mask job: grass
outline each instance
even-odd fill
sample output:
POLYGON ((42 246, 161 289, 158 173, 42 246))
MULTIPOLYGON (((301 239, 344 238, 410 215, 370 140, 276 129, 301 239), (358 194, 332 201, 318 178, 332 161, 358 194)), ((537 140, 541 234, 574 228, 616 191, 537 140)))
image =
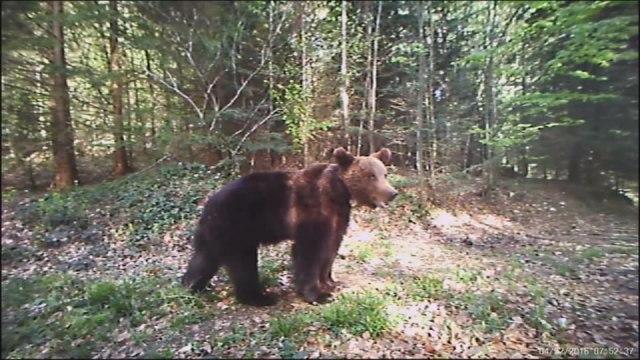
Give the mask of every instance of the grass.
POLYGON ((618 245, 614 245, 610 246, 606 249, 607 253, 614 254, 633 255, 637 255, 639 254, 639 250, 637 244, 629 244, 629 246, 618 245))
POLYGON ((278 285, 278 276, 286 270, 286 264, 284 261, 272 259, 261 259, 259 266, 260 278, 265 287, 273 287, 278 285))
POLYGON ((599 258, 603 257, 605 255, 603 251, 599 248, 595 247, 590 247, 583 250, 579 253, 579 258, 583 260, 584 261, 592 261, 599 258))
POLYGON ((272 339, 291 338, 297 337, 304 333, 305 329, 317 318, 312 315, 314 314, 300 313, 293 314, 281 315, 271 319, 269 329, 269 334, 272 339))
POLYGON ((484 332, 493 333, 503 330, 508 324, 508 320, 510 317, 510 313, 501 295, 496 293, 490 292, 478 293, 468 292, 461 295, 458 295, 452 298, 452 304, 461 308, 468 312, 472 316, 477 327, 484 332))
MULTIPOLYGON (((87 357, 100 347, 100 343, 110 342, 114 330, 122 326, 131 330, 148 321, 169 316, 172 329, 179 330, 185 325, 199 320, 209 312, 201 298, 190 295, 179 286, 166 285, 167 281, 159 278, 147 278, 125 279, 118 281, 85 282, 69 276, 55 275, 48 275, 27 279, 13 278, 3 283, 2 302, 3 314, 2 357, 31 357, 38 345, 49 344, 52 356, 87 357)), ((144 342, 148 334, 139 333, 133 341, 144 342)))
POLYGON ((464 284, 470 284, 475 282, 478 280, 479 274, 477 271, 472 271, 461 269, 457 269, 455 272, 455 279, 460 282, 464 284))
POLYGON ((334 333, 339 333, 345 331, 350 334, 358 336, 368 332, 371 337, 378 337, 391 328, 393 321, 386 312, 387 300, 378 294, 371 292, 365 292, 356 294, 344 294, 338 297, 336 301, 323 308, 320 314, 320 317, 325 325, 329 327, 334 333))
POLYGON ((233 326, 230 333, 220 337, 216 335, 211 335, 210 340, 211 344, 217 347, 222 348, 226 348, 232 345, 235 345, 239 343, 247 341, 248 332, 246 328, 242 326, 233 326))
POLYGON ((373 258, 375 253, 373 245, 370 243, 357 243, 354 247, 354 256, 356 260, 362 263, 366 263, 373 258))
POLYGON ((431 275, 427 275, 425 276, 419 277, 413 280, 409 287, 409 296, 416 300, 437 299, 444 295, 443 282, 441 278, 431 275))

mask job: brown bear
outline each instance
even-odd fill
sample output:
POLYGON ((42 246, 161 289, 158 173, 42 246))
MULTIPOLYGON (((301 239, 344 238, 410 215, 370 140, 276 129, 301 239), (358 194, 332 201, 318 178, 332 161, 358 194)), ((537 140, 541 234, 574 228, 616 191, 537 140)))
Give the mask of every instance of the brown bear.
POLYGON ((182 279, 182 284, 195 291, 202 291, 221 265, 226 267, 234 286, 237 300, 242 303, 258 306, 275 304, 276 299, 264 292, 258 278, 258 245, 263 244, 272 244, 288 239, 293 239, 293 259, 295 286, 298 293, 308 302, 326 302, 336 286, 331 274, 333 263, 349 222, 351 201, 374 208, 383 207, 397 196, 397 192, 386 180, 387 171, 385 166, 391 162, 391 151, 385 148, 369 156, 355 157, 341 147, 332 152, 337 164, 320 163, 299 171, 291 172, 278 171, 253 173, 227 184, 207 199, 195 233, 193 243, 194 251, 187 270, 182 279))

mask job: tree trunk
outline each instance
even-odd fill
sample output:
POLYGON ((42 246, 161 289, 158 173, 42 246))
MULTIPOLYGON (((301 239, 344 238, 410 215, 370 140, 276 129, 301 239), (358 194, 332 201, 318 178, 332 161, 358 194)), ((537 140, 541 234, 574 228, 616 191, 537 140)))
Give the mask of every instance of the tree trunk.
POLYGON ((54 69, 51 107, 52 119, 52 146, 55 166, 52 187, 56 189, 67 189, 75 185, 78 179, 74 146, 74 133, 69 108, 70 102, 66 74, 66 62, 64 48, 64 35, 62 22, 60 18, 63 13, 63 3, 59 1, 50 1, 47 5, 53 17, 52 24, 52 33, 55 39, 50 56, 50 62, 54 69))
MULTIPOLYGON (((308 64, 306 44, 306 33, 304 16, 305 16, 305 2, 299 2, 299 30, 301 49, 302 84, 302 88, 303 96, 307 96, 309 92, 310 82, 308 71, 308 64)), ((303 141, 303 161, 304 167, 307 167, 310 161, 309 156, 309 142, 307 136, 304 134, 303 141)), ((309 125, 305 123, 301 126, 306 129, 309 125)), ((307 118, 302 120, 306 122, 307 118)))
MULTIPOLYGON (((484 71, 485 109, 485 128, 486 154, 486 173, 489 190, 493 186, 495 179, 495 161, 494 156, 490 142, 492 139, 491 133, 493 129, 495 117, 494 80, 494 55, 490 53, 486 62, 484 71)), ((486 45, 486 49, 493 50, 494 42, 494 32, 496 12, 496 1, 487 3, 489 25, 487 30, 486 45)))
POLYGON ((349 133, 349 101, 348 90, 349 82, 347 62, 347 2, 343 0, 342 5, 342 54, 341 69, 342 85, 340 89, 342 108, 342 117, 344 134, 343 135, 344 138, 343 142, 349 152, 351 151, 351 143, 349 133))
POLYGON ((366 37, 367 45, 366 74, 364 88, 364 97, 362 103, 362 114, 360 118, 359 126, 357 150, 357 156, 360 156, 362 151, 364 124, 366 118, 368 118, 368 113, 370 110, 368 107, 369 95, 371 91, 371 72, 372 50, 373 17, 373 12, 371 7, 372 3, 368 2, 366 6, 367 9, 365 22, 367 25, 367 32, 366 37))
POLYGON ((356 151, 356 156, 360 156, 361 152, 363 136, 364 123, 366 112, 366 102, 363 98, 362 103, 362 113, 360 117, 359 115, 359 122, 358 133, 356 151))
MULTIPOLYGON (((269 29, 268 46, 268 88, 269 108, 269 112, 273 114, 274 107, 273 100, 274 82, 273 59, 273 31, 274 33, 273 24, 273 12, 274 2, 270 0, 269 5, 269 20, 268 25, 269 29)), ((268 155, 270 159, 270 164, 272 168, 275 167, 278 161, 278 157, 276 153, 270 147, 268 150, 268 155)), ((271 131, 273 120, 269 119, 266 124, 266 130, 269 135, 271 131)))
POLYGON ((147 50, 144 51, 146 63, 146 68, 148 73, 147 80, 149 89, 149 93, 151 102, 150 117, 150 123, 151 127, 150 132, 151 132, 150 137, 150 145, 153 151, 155 150, 156 142, 156 134, 155 113, 156 101, 155 97, 154 92, 153 80, 151 76, 151 63, 149 51, 147 50))
POLYGON ((582 171, 581 164, 584 151, 582 144, 578 142, 572 148, 568 165, 568 180, 571 182, 576 184, 582 182, 582 171))
POLYGON ((438 147, 437 134, 437 122, 435 116, 433 90, 433 84, 435 73, 435 44, 433 20, 433 9, 432 11, 433 2, 431 2, 427 8, 429 17, 428 30, 429 61, 426 96, 426 107, 428 121, 431 130, 430 143, 430 153, 429 160, 430 176, 434 175, 436 163, 438 147))
POLYGON ((471 146, 472 138, 472 134, 468 132, 467 137, 467 138, 465 142, 464 154, 463 165, 463 169, 466 169, 471 166, 472 160, 472 150, 471 146))
POLYGON ((519 152, 519 160, 518 165, 519 171, 522 176, 526 178, 528 176, 529 170, 529 165, 527 157, 527 151, 525 146, 522 146, 519 152))
MULTIPOLYGON (((420 179, 422 180, 423 176, 424 160, 423 158, 424 154, 422 132, 424 125, 424 112, 423 105, 426 98, 425 95, 426 79, 425 75, 426 65, 426 59, 425 52, 424 50, 419 53, 418 83, 416 107, 416 156, 416 168, 420 179)), ((424 9, 421 2, 417 2, 418 20, 418 41, 421 45, 424 40, 424 9)))
POLYGON ((113 78, 111 82, 111 89, 114 124, 113 133, 115 141, 114 162, 114 176, 120 176, 125 175, 131 171, 129 166, 124 137, 123 100, 123 81, 120 73, 121 67, 121 57, 120 50, 118 46, 118 29, 117 18, 119 17, 116 0, 111 0, 109 4, 112 13, 110 19, 110 36, 109 40, 110 46, 110 68, 113 78))
POLYGON ((382 6, 382 1, 378 1, 378 6, 374 31, 373 36, 373 49, 371 65, 371 89, 369 95, 369 121, 368 125, 369 135, 369 152, 371 153, 375 151, 374 137, 375 123, 376 101, 377 74, 378 46, 378 39, 380 23, 380 19, 382 6))

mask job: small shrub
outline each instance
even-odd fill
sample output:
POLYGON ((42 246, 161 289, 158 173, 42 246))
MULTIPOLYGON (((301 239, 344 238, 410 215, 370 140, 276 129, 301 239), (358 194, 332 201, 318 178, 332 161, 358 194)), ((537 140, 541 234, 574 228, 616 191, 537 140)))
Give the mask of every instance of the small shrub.
POLYGON ((118 290, 116 284, 109 282, 99 282, 89 286, 86 292, 87 299, 91 305, 105 305, 109 303, 111 298, 115 295, 118 290))

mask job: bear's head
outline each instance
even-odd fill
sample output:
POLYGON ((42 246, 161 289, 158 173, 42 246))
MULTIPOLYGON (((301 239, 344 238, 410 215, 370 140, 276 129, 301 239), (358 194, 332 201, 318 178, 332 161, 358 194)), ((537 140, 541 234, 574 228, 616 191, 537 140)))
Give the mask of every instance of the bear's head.
POLYGON ((359 204, 368 206, 372 208, 380 207, 384 207, 399 194, 389 183, 386 178, 387 174, 386 165, 389 165, 391 160, 391 151, 385 148, 368 156, 361 156, 355 157, 341 147, 334 150, 333 155, 334 159, 341 169, 341 177, 349 190, 353 199, 359 204))

